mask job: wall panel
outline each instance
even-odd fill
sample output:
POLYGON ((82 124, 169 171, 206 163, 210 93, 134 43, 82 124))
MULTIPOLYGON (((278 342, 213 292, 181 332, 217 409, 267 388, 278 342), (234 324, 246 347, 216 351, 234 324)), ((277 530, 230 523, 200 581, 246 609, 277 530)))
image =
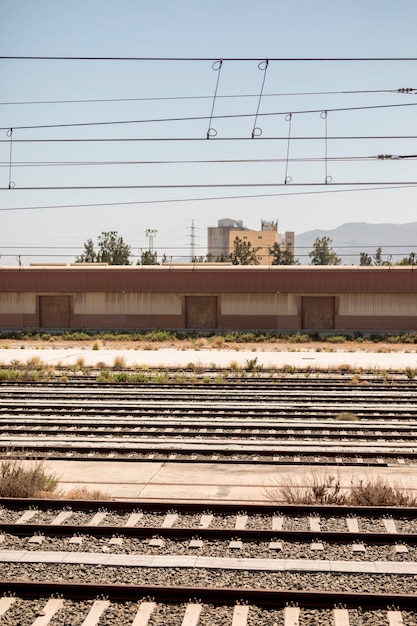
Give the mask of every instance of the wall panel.
POLYGON ((239 294, 221 294, 221 316, 227 316, 240 315, 244 316, 265 315, 269 316, 273 315, 286 316, 297 315, 297 302, 296 298, 293 294, 283 293, 276 294, 270 293, 266 294, 243 293, 239 294))
POLYGON ((0 292, 0 314, 36 314, 36 298, 34 293, 24 293, 4 292, 0 292))
POLYGON ((78 293, 74 295, 74 314, 81 315, 91 315, 103 313, 111 315, 181 315, 182 311, 182 298, 180 295, 171 293, 153 293, 110 292, 106 293, 78 293))
POLYGON ((394 293, 378 294, 374 293, 364 294, 353 293, 351 294, 341 294, 339 298, 339 315, 350 316, 416 316, 417 314, 417 293, 394 293))

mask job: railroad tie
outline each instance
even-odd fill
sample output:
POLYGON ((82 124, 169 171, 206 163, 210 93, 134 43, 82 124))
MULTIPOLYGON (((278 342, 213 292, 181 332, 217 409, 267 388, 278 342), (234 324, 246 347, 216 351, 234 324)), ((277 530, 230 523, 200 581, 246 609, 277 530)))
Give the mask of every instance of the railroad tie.
POLYGON ((125 527, 132 527, 136 526, 143 516, 143 513, 132 513, 129 517, 125 524, 125 527))
POLYGON ((383 519, 383 521, 386 531, 393 534, 397 533, 397 529, 396 527, 395 520, 391 519, 383 519))
POLYGON ((202 609, 202 604, 189 604, 186 609, 181 626, 198 626, 199 619, 202 609))
POLYGON ((15 523, 16 524, 24 524, 33 518, 38 512, 37 510, 26 510, 18 519, 15 523))
POLYGON ((91 526, 98 526, 103 521, 107 514, 107 512, 97 512, 89 522, 88 525, 91 526))
POLYGON ((208 528, 213 520, 214 519, 214 515, 212 514, 202 514, 201 517, 199 525, 199 528, 208 528))
POLYGON ((284 612, 284 626, 299 626, 300 607, 285 607, 284 612))
POLYGON ((400 611, 395 611, 389 610, 387 613, 388 622, 389 626, 403 626, 404 622, 403 623, 402 615, 400 611))
POLYGON ((104 612, 110 605, 110 601, 104 600, 96 600, 93 604, 87 616, 83 622, 82 622, 81 626, 98 626, 99 622, 101 616, 104 612))
POLYGON ((236 530, 241 530, 245 529, 248 519, 248 515, 244 514, 240 514, 236 516, 235 529, 236 530))
POLYGON ((350 624, 349 618, 349 614, 347 609, 333 609, 333 612, 334 626, 349 626, 350 624))
POLYGON ((310 531, 313 532, 321 532, 320 522, 320 518, 317 516, 310 516, 309 519, 310 531))
POLYGON ((171 528, 176 522, 178 518, 178 514, 176 513, 167 513, 167 514, 161 526, 161 528, 171 528))
POLYGON ((154 610, 157 603, 145 601, 141 603, 134 619, 131 626, 147 626, 152 613, 154 610))
POLYGON ((71 511, 62 511, 51 521, 51 525, 59 525, 63 524, 63 522, 70 518, 73 514, 73 512, 71 511))
POLYGON ((283 516, 274 516, 272 519, 272 530, 275 531, 281 531, 283 526, 283 522, 284 520, 283 516))
POLYGON ((2 597, 0 600, 0 616, 4 615, 6 612, 16 600, 16 597, 2 597))
POLYGON ((61 599, 49 599, 42 611, 43 615, 41 615, 33 622, 32 626, 47 626, 53 617, 64 605, 64 601, 61 599))
POLYGON ((358 521, 356 518, 347 518, 346 521, 348 529, 348 532, 354 533, 358 533, 359 532, 359 528, 358 521))
POLYGON ((232 626, 247 626, 247 623, 249 611, 249 606, 245 605, 237 605, 234 609, 232 621, 232 626))

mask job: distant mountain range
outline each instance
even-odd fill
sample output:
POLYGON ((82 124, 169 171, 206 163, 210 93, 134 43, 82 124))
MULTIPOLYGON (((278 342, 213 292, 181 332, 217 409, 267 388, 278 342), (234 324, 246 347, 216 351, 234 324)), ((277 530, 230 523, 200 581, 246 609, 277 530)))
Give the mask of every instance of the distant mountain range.
POLYGON ((417 221, 405 224, 371 224, 362 222, 344 224, 332 230, 312 230, 295 236, 295 257, 299 259, 301 264, 310 264, 310 259, 307 253, 312 250, 316 238, 329 237, 332 241, 331 246, 342 260, 343 264, 358 265, 361 251, 373 256, 379 246, 382 250, 382 260, 394 263, 404 257, 408 257, 412 251, 417 253, 417 221))

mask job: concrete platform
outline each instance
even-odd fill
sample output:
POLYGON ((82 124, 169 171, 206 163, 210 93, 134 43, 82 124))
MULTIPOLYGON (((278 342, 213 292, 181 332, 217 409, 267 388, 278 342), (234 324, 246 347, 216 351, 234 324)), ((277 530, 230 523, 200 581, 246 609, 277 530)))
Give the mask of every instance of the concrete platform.
MULTIPOLYGON (((61 488, 65 491, 81 486, 106 492, 113 498, 130 499, 142 501, 217 501, 243 503, 268 501, 268 491, 289 478, 300 481, 310 479, 313 472, 323 472, 325 476, 338 474, 344 484, 348 487, 352 478, 381 477, 389 481, 417 491, 417 474, 415 468, 405 466, 376 468, 358 467, 337 468, 333 466, 313 471, 310 465, 306 467, 259 465, 221 465, 206 463, 189 464, 148 462, 108 462, 100 461, 82 462, 64 461, 47 461, 47 469, 58 476, 61 488)), ((282 367, 288 365, 302 368, 323 369, 336 368, 343 364, 356 368, 386 371, 417 367, 417 354, 414 346, 410 346, 410 352, 370 352, 358 350, 352 353, 339 348, 332 352, 318 352, 300 347, 299 351, 275 350, 263 350, 261 346, 255 350, 234 350, 205 348, 200 350, 184 350, 173 348, 142 350, 129 349, 125 350, 108 349, 92 350, 90 346, 83 348, 27 348, 22 342, 22 348, 0 348, 0 364, 9 364, 17 360, 24 363, 36 356, 49 365, 73 365, 81 358, 86 366, 102 362, 111 367, 117 357, 124 356, 127 367, 185 367, 191 364, 204 367, 229 367, 232 362, 244 367, 247 361, 256 358, 258 365, 282 367)))
POLYGON ((371 352, 358 350, 353 352, 337 349, 333 352, 318 352, 300 347, 297 351, 275 350, 265 350, 260 347, 255 350, 236 350, 203 348, 199 350, 192 349, 186 350, 171 348, 143 350, 130 349, 122 350, 103 348, 99 350, 93 350, 88 345, 84 348, 27 348, 22 342, 22 349, 0 347, 0 364, 7 365, 15 361, 25 362, 34 357, 40 358, 44 363, 52 365, 72 365, 82 358, 86 366, 93 366, 101 362, 111 367, 117 357, 124 357, 127 367, 139 366, 154 367, 185 367, 191 363, 195 366, 228 368, 232 362, 243 368, 247 361, 257 358, 257 365, 281 367, 286 365, 301 368, 321 369, 336 368, 343 364, 356 368, 376 370, 398 370, 408 368, 417 368, 417 353, 415 347, 410 345, 410 352, 371 352))
POLYGON ((109 554, 82 552, 56 552, 15 550, 0 550, 0 562, 80 564, 107 567, 122 567, 174 568, 212 569, 279 572, 318 572, 384 574, 411 575, 415 576, 417 572, 417 563, 409 561, 396 562, 384 561, 339 561, 304 559, 278 559, 202 557, 194 555, 177 555, 109 554))
POLYGON ((191 464, 150 462, 63 461, 45 461, 45 469, 59 478, 59 488, 66 493, 74 488, 84 487, 105 492, 112 498, 134 500, 140 502, 170 501, 219 502, 244 503, 270 502, 279 485, 295 481, 301 485, 310 484, 312 476, 321 477, 335 476, 340 479, 343 488, 349 489, 352 480, 356 481, 373 477, 379 477, 385 479, 393 485, 400 484, 406 489, 417 492, 417 473, 415 467, 346 467, 322 466, 316 470, 310 466, 279 465, 275 466, 259 464, 255 466, 238 464, 230 465, 197 462, 191 464))

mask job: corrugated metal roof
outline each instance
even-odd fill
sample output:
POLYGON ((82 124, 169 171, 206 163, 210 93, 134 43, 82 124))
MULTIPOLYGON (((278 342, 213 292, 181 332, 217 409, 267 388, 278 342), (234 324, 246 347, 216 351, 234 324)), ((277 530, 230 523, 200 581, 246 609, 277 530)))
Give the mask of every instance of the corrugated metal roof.
POLYGON ((153 292, 208 293, 324 293, 415 293, 417 289, 417 268, 398 266, 368 267, 320 266, 237 266, 217 267, 200 265, 180 266, 92 266, 0 268, 0 291, 11 292, 63 293, 74 292, 153 292))

